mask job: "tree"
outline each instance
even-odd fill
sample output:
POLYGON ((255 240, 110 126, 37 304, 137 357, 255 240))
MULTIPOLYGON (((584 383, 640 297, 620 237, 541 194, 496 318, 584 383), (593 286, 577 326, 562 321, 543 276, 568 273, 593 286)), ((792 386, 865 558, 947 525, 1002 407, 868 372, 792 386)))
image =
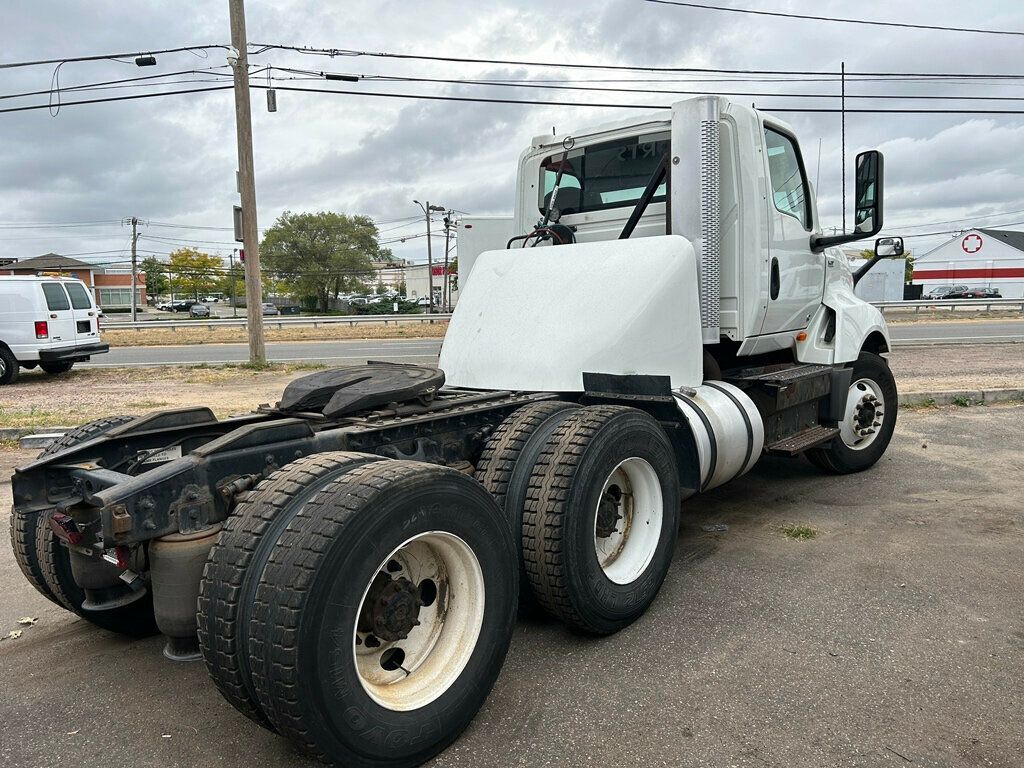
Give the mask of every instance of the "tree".
POLYGON ((217 283, 217 290, 222 293, 226 297, 233 298, 244 297, 244 282, 245 278, 244 269, 244 265, 240 263, 235 263, 223 275, 217 283))
POLYGON ((391 250, 381 248, 377 241, 377 227, 369 217, 347 215, 330 212, 294 213, 285 211, 265 233, 260 250, 265 269, 287 283, 291 291, 305 304, 313 297, 321 311, 327 311, 331 300, 343 292, 363 289, 374 273, 373 262, 391 259, 391 250))
POLYGON ((189 248, 181 248, 171 253, 167 267, 172 276, 172 288, 192 296, 197 302, 201 294, 210 292, 222 276, 223 266, 221 258, 189 248))
POLYGON ((166 273, 167 265, 152 256, 142 259, 141 266, 141 270, 144 274, 147 294, 152 297, 158 296, 167 292, 169 285, 169 281, 166 273))

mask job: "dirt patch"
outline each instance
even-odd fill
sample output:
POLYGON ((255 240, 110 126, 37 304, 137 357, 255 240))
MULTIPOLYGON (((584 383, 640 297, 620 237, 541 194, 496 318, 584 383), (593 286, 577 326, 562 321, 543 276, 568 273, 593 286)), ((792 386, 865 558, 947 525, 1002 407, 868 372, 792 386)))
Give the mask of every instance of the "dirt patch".
MULTIPOLYGON (((432 323, 375 325, 359 324, 351 326, 334 324, 329 325, 273 328, 271 320, 265 327, 265 337, 268 342, 285 341, 359 340, 435 338, 443 337, 448 325, 447 320, 439 320, 432 323)), ((113 346, 160 346, 247 342, 247 330, 242 327, 209 327, 173 328, 161 327, 159 321, 153 321, 152 326, 141 330, 118 329, 112 324, 105 326, 102 335, 103 341, 113 346)))
POLYGON ((274 364, 263 370, 253 370, 240 366, 210 366, 111 369, 76 369, 62 377, 50 377, 34 372, 24 372, 16 384, 0 388, 0 427, 37 427, 78 425, 100 417, 124 414, 139 415, 155 410, 203 405, 210 407, 219 418, 248 411, 261 403, 276 401, 289 381, 322 366, 274 364))
POLYGON ((916 347, 900 347, 888 356, 900 393, 1018 388, 1024 387, 1024 344, 1002 344, 990 343, 974 345, 939 345, 916 347))
POLYGON ((988 311, 966 310, 924 310, 917 312, 910 310, 889 310, 884 313, 887 324, 912 324, 916 323, 957 322, 969 323, 981 321, 1001 321, 1024 320, 1024 314, 1019 308, 1014 310, 998 310, 988 311))

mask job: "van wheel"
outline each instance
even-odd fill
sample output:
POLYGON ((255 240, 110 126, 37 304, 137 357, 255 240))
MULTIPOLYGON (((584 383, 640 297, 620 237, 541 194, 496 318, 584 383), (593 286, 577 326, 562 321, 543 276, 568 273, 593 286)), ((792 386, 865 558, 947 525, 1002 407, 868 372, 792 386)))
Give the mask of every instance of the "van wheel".
POLYGON ((74 361, 57 361, 53 362, 40 362, 40 368, 48 374, 55 375, 66 373, 70 371, 74 365, 74 361))
POLYGON ((522 527, 522 545, 527 574, 536 597, 548 612, 573 627, 594 634, 612 634, 636 620, 653 601, 667 573, 678 534, 680 490, 673 449, 662 427, 647 413, 630 407, 603 405, 575 410, 559 425, 541 453, 530 480, 522 527))
POLYGON ((0 385, 12 384, 17 380, 19 373, 19 364, 16 358, 10 350, 3 346, 0 346, 0 385))
POLYGON ((810 462, 819 469, 830 474, 844 474, 862 471, 871 467, 882 457, 892 437, 897 417, 898 397, 895 380, 885 359, 873 353, 862 352, 853 366, 852 382, 848 392, 843 421, 839 423, 840 434, 823 446, 808 450, 805 454, 810 462))
POLYGON ((251 675, 261 707, 273 725, 309 753, 332 764, 397 768, 420 765, 453 742, 474 716, 497 678, 510 642, 516 613, 518 586, 515 543, 502 511, 478 482, 452 469, 418 462, 388 460, 359 465, 333 483, 294 516, 273 549, 257 590, 250 630, 251 675))

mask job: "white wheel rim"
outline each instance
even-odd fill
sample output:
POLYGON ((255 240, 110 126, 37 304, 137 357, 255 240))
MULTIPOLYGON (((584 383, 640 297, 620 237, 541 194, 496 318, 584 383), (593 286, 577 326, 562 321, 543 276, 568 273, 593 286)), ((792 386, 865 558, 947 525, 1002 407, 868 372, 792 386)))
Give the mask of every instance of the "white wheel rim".
POLYGON ((353 654, 357 675, 365 692, 379 705, 393 711, 410 711, 427 705, 447 691, 463 672, 476 646, 483 622, 485 590, 481 567, 473 550, 459 537, 446 532, 432 531, 417 535, 396 548, 382 562, 363 591, 353 635, 353 654), (371 631, 361 631, 359 624, 375 581, 382 573, 395 582, 402 578, 430 596, 424 582, 434 584, 434 598, 425 606, 421 605, 416 616, 418 622, 403 639, 382 640, 371 631))
POLYGON ((607 579, 617 584, 630 584, 640 577, 652 560, 660 542, 663 517, 663 499, 659 477, 654 468, 645 459, 634 457, 625 460, 615 467, 603 485, 595 512, 594 531, 594 544, 598 562, 607 579), (612 524, 606 515, 613 505, 617 518, 612 524), (606 504, 605 515, 602 520, 602 504, 606 504))
POLYGON ((886 403, 881 389, 877 382, 864 378, 854 382, 849 389, 844 419, 840 426, 840 435, 845 445, 854 450, 863 450, 872 444, 877 438, 884 423, 886 403))

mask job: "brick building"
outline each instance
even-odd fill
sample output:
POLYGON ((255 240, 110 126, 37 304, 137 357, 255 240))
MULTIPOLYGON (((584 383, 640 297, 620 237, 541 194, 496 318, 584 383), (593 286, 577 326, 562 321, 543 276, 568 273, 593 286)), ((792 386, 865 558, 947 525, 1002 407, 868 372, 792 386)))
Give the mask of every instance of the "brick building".
MULTIPOLYGON (((97 304, 100 308, 113 309, 131 308, 131 273, 108 273, 101 267, 53 253, 14 262, 0 267, 0 275, 28 275, 55 274, 80 279, 93 290, 97 304)), ((137 307, 146 306, 145 273, 138 273, 136 279, 137 307)))

